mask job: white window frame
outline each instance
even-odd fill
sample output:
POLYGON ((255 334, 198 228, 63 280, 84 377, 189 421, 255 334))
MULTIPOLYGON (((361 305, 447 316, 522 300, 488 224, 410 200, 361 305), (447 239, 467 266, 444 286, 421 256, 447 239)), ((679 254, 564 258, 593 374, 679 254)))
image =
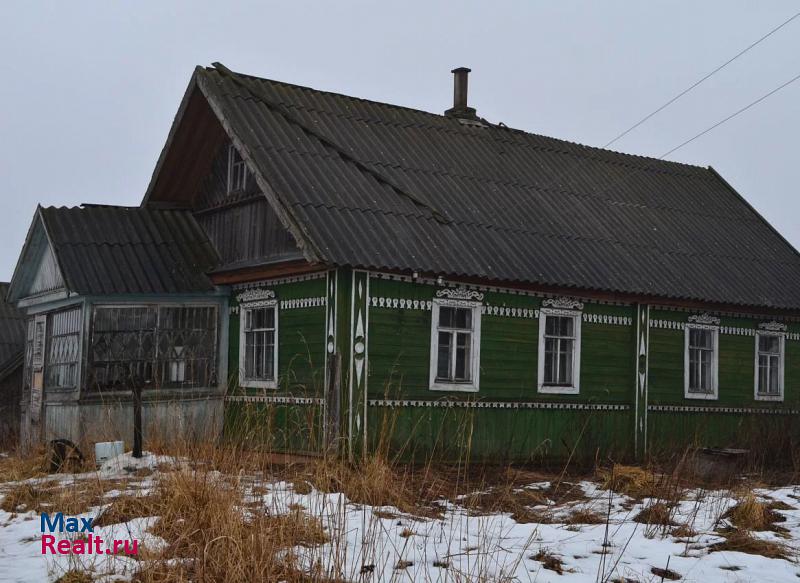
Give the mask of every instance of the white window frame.
POLYGON ((227 194, 232 194, 245 191, 247 186, 248 172, 247 165, 243 158, 233 144, 230 144, 228 151, 227 194), (241 165, 243 168, 242 184, 239 188, 234 188, 234 175, 236 170, 235 166, 241 165), (241 162, 236 162, 235 160, 237 156, 240 158, 241 162))
POLYGON ((432 301, 432 305, 429 380, 429 390, 438 391, 478 392, 480 384, 480 356, 481 334, 481 302, 463 300, 443 299, 439 298, 432 301), (437 381, 439 316, 441 306, 459 308, 467 308, 472 310, 472 329, 470 349, 471 359, 470 365, 471 381, 467 382, 451 382, 437 381))
POLYGON ((279 308, 277 300, 271 299, 240 304, 239 311, 239 386, 245 388, 278 389, 279 353, 279 308), (245 362, 246 356, 245 333, 246 313, 251 310, 262 308, 274 308, 274 336, 275 338, 273 350, 274 368, 274 378, 271 380, 257 380, 245 378, 245 362))
POLYGON ((715 325, 687 323, 685 326, 684 339, 684 397, 688 399, 711 400, 717 400, 719 392, 719 326, 715 325), (711 331, 712 335, 712 373, 711 377, 712 389, 712 393, 704 393, 690 392, 689 388, 690 382, 690 360, 689 351, 690 331, 694 329, 699 329, 711 331))
POLYGON ((785 375, 785 334, 780 332, 762 331, 756 331, 754 345, 754 398, 758 401, 765 401, 782 402, 784 399, 785 375), (771 336, 779 338, 779 349, 780 347, 778 374, 778 387, 779 391, 778 395, 759 393, 759 340, 761 336, 771 336))
POLYGON ((550 394, 580 394, 581 343, 582 311, 551 308, 541 308, 539 312, 539 326, 537 374, 537 385, 539 393, 550 394), (545 343, 546 321, 547 316, 572 317, 574 321, 575 344, 573 351, 572 373, 573 384, 569 386, 545 385, 545 343))

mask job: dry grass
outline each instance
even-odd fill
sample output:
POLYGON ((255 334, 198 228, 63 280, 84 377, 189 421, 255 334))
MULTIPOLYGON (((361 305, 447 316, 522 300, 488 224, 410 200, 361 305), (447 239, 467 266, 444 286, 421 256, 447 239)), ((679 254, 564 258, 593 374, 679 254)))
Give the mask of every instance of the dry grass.
POLYGON ((784 516, 774 510, 787 506, 779 503, 767 503, 760 501, 752 491, 745 491, 739 498, 738 503, 725 513, 722 517, 728 519, 735 528, 747 531, 761 531, 770 530, 778 532, 785 530, 774 523, 786 521, 784 516))
POLYGON ((116 481, 93 479, 85 479, 66 484, 59 482, 50 482, 34 483, 26 482, 18 484, 3 492, 4 496, 0 506, 5 512, 45 512, 58 511, 72 515, 86 512, 91 508, 103 504, 105 494, 119 485, 116 481))
POLYGON ((59 577, 54 583, 92 583, 93 577, 88 572, 81 570, 73 570, 68 571, 59 577))
POLYGON ((660 485, 660 481, 653 472, 639 467, 614 464, 611 469, 600 468, 597 473, 601 484, 601 488, 624 494, 636 500, 648 497, 662 497, 663 489, 660 485))
POLYGON ((135 580, 144 583, 168 582, 190 580, 201 582, 220 581, 235 583, 254 581, 286 581, 290 583, 319 579, 299 570, 292 549, 298 546, 314 547, 327 543, 328 537, 319 520, 298 509, 285 513, 273 513, 268 509, 245 508, 240 486, 213 472, 186 470, 162 475, 153 494, 122 504, 134 504, 129 508, 120 508, 120 516, 131 512, 159 516, 151 531, 166 541, 166 549, 144 562, 135 580))
POLYGON ((634 518, 634 522, 648 525, 667 526, 677 526, 673 521, 673 512, 668 505, 658 502, 649 505, 642 509, 634 518))
POLYGON ((565 523, 569 525, 594 524, 603 524, 606 522, 606 518, 597 512, 587 509, 575 509, 566 518, 565 523))
POLYGON ((790 554, 790 549, 786 546, 782 544, 757 538, 755 537, 747 530, 734 529, 725 533, 722 533, 726 540, 722 542, 714 544, 709 547, 709 552, 722 551, 733 551, 762 556, 769 558, 789 560, 790 554))
POLYGON ((698 533, 690 526, 687 524, 683 524, 672 530, 670 534, 674 537, 681 539, 686 539, 695 537, 698 533))
POLYGON ((531 557, 531 559, 541 562, 544 569, 553 571, 560 575, 564 574, 565 570, 563 562, 558 556, 552 554, 546 549, 540 549, 536 554, 531 557))
POLYGON ((41 477, 47 475, 47 457, 44 449, 40 449, 25 455, 12 454, 6 457, 0 457, 0 483, 19 481, 34 478, 41 477))

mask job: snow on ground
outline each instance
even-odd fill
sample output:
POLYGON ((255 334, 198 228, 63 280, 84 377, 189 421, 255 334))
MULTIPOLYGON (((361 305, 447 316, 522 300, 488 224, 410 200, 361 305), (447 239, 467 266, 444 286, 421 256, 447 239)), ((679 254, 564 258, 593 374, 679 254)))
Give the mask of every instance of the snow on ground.
MULTIPOLYGON (((301 564, 316 565, 349 581, 518 581, 522 582, 661 581, 651 570, 655 567, 677 572, 686 581, 706 583, 731 582, 796 582, 800 576, 800 565, 791 560, 775 559, 738 552, 709 552, 709 546, 724 540, 717 531, 725 522, 719 517, 736 502, 725 491, 688 492, 679 505, 674 520, 678 524, 690 523, 697 534, 685 539, 670 535, 671 528, 649 527, 631 520, 652 501, 633 502, 630 498, 598 489, 596 484, 586 481, 579 483, 587 498, 548 509, 561 521, 553 524, 519 523, 506 514, 475 515, 450 502, 442 501, 444 511, 441 518, 423 518, 407 515, 394 508, 350 504, 343 494, 318 492, 299 494, 289 482, 276 481, 264 484, 254 478, 247 489, 248 502, 259 502, 271 512, 289 512, 299 507, 322 520, 331 540, 321 548, 296 548, 301 564), (592 525, 568 525, 565 516, 577 508, 591 510, 609 518, 607 523, 592 525), (535 556, 542 550, 563 560, 563 575, 547 569, 535 556)), ((41 551, 39 514, 31 512, 10 513, 0 510, 0 581, 53 581, 71 567, 70 558, 43 557, 41 551)), ((78 488, 88 479, 128 479, 126 487, 149 489, 159 474, 160 464, 175 464, 172 458, 149 456, 136 461, 128 454, 107 462, 96 472, 40 478, 31 482, 55 481, 68 488, 78 488), (153 475, 133 477, 143 468, 153 470, 153 475)), ((763 531, 755 536, 787 545, 793 558, 800 549, 800 486, 757 491, 757 495, 784 503, 793 509, 778 511, 787 519, 779 524, 788 532, 784 535, 763 531)), ((154 549, 161 541, 146 531, 156 518, 145 518, 107 527, 95 527, 95 532, 105 538, 138 538, 154 549)), ((101 556, 93 562, 94 572, 116 582, 132 572, 133 560, 122 556, 101 556)), ((92 508, 81 517, 97 516, 101 508, 92 508)), ((82 558, 80 565, 84 568, 92 562, 82 558)), ((121 489, 106 494, 110 498, 121 493, 121 489)), ((0 484, 0 493, 10 485, 0 484)))

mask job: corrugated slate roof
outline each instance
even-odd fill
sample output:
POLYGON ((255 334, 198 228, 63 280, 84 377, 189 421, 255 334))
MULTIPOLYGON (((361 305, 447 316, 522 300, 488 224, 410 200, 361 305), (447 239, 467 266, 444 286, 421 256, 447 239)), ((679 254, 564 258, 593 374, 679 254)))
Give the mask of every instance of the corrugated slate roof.
POLYGON ((15 363, 22 363, 21 357, 24 350, 25 330, 23 314, 6 300, 9 284, 5 282, 0 282, 0 378, 12 368, 15 363))
POLYGON ((164 294, 201 292, 214 289, 206 273, 218 265, 218 256, 213 246, 190 212, 175 210, 158 210, 135 207, 87 206, 80 208, 49 207, 39 209, 45 228, 67 287, 70 291, 85 295, 136 294, 164 294))
POLYGON ((618 153, 488 124, 465 124, 454 118, 213 69, 197 69, 196 81, 247 158, 298 223, 317 259, 333 264, 392 270, 413 270, 443 275, 753 306, 800 309, 800 255, 712 169, 618 153))

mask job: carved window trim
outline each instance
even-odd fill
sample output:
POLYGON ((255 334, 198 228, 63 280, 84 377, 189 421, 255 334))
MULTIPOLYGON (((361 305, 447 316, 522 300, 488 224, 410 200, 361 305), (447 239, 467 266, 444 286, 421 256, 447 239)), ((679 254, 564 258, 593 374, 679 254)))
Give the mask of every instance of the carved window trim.
POLYGON ((239 301, 245 300, 239 307, 239 386, 245 388, 278 389, 279 354, 279 303, 272 290, 250 290, 238 295, 239 301), (273 368, 273 379, 248 379, 245 374, 246 368, 246 336, 247 332, 246 325, 248 314, 254 309, 273 308, 274 317, 273 368))
MULTIPOLYGON (((480 384, 480 359, 482 302, 469 299, 452 299, 468 297, 461 293, 452 294, 439 292, 447 292, 451 290, 439 290, 437 297, 432 300, 431 311, 431 326, 429 376, 429 390, 436 391, 463 392, 478 392, 480 384), (439 316, 441 307, 451 307, 472 309, 472 329, 470 341, 470 351, 471 359, 470 366, 471 380, 466 382, 448 382, 437 380, 438 357, 439 316)), ((483 294, 476 296, 468 296, 475 298, 479 296, 482 300, 483 294)))
POLYGON ((785 388, 785 345, 786 335, 783 331, 787 327, 779 328, 774 328, 762 324, 754 336, 754 399, 757 401, 764 401, 781 402, 784 400, 785 388), (761 353, 759 349, 759 341, 762 336, 778 337, 779 342, 778 384, 778 394, 763 393, 759 391, 759 357, 761 353))
MULTIPOLYGON (((539 315, 538 352, 537 365, 537 389, 539 393, 548 394, 580 394, 581 340, 582 312, 574 309, 566 309, 559 307, 541 307, 539 315), (568 386, 545 384, 545 350, 546 322, 548 317, 573 317, 574 343, 572 365, 572 385, 568 386)), ((584 306, 579 302, 568 304, 561 302, 555 302, 548 304, 562 306, 567 305, 576 306, 584 306)))
POLYGON ((718 400, 719 390, 719 319, 704 314, 703 316, 691 316, 684 329, 684 395, 685 399, 708 400, 718 400), (703 330, 711 332, 712 342, 711 380, 712 390, 708 393, 690 391, 690 338, 691 330, 703 330))

